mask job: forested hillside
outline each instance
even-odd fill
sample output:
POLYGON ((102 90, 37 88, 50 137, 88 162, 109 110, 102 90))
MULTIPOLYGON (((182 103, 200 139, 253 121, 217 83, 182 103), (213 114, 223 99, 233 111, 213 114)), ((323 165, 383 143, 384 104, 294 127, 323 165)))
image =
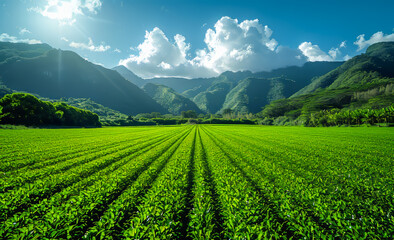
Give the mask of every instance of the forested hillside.
POLYGON ((197 113, 203 113, 196 105, 196 104, 189 99, 176 92, 172 89, 166 86, 149 83, 144 85, 143 89, 146 93, 160 104, 163 108, 168 109, 169 112, 175 115, 180 115, 182 111, 186 111, 191 110, 197 113))
POLYGON ((135 114, 143 112, 158 112, 165 113, 168 112, 158 104, 143 91, 133 84, 125 79, 117 72, 89 62, 73 52, 54 49, 45 44, 38 44, 30 45, 21 43, 17 44, 4 42, 0 42, 0 75, 1 81, 11 89, 33 93, 45 97, 56 99, 64 97, 83 98, 89 98, 98 103, 126 114, 135 114))
POLYGON ((262 111, 262 116, 268 118, 274 118, 283 117, 288 121, 292 121, 296 119, 301 123, 305 121, 312 113, 334 108, 348 110, 364 108, 373 109, 379 109, 389 107, 394 101, 394 42, 386 42, 372 45, 367 49, 366 53, 355 57, 349 60, 343 65, 315 80, 310 84, 289 98, 273 102, 262 111))

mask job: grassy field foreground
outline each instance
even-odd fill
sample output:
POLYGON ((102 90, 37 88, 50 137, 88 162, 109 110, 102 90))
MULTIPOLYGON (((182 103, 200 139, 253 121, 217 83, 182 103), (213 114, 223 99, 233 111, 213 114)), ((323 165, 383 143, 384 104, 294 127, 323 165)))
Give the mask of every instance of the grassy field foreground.
POLYGON ((390 239, 394 234, 394 164, 393 155, 394 130, 390 128, 323 128, 236 126, 196 126, 107 128, 97 129, 50 129, 0 130, 0 239, 20 238, 25 239, 117 239, 121 238, 140 239, 225 239, 314 238, 390 239))

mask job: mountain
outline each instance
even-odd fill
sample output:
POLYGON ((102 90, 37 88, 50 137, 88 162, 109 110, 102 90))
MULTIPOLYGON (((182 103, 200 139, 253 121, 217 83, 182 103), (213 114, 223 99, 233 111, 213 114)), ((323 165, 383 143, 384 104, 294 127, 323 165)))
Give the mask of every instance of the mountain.
POLYGON ((375 109, 390 106, 394 101, 394 42, 385 42, 372 45, 367 49, 366 53, 354 57, 337 68, 322 76, 313 80, 311 83, 287 99, 276 101, 265 107, 262 113, 263 116, 273 118, 282 116, 286 116, 292 119, 310 115, 310 113, 325 109, 340 108, 352 109, 365 108, 370 108, 375 109))
POLYGON ((113 68, 111 69, 117 71, 119 74, 127 80, 139 87, 141 88, 143 86, 148 82, 144 81, 145 80, 139 77, 129 70, 124 66, 122 65, 120 65, 113 68))
POLYGON ((158 104, 143 91, 132 83, 124 79, 118 72, 96 65, 85 60, 75 53, 70 51, 64 51, 51 48, 45 44, 27 45, 29 44, 0 42, 0 80, 10 88, 19 91, 23 91, 54 99, 65 97, 82 98, 89 98, 96 102, 105 106, 129 115, 148 112, 157 112, 166 113, 167 111, 158 104))
POLYGON ((367 49, 366 53, 354 57, 341 66, 334 70, 315 80, 309 85, 302 89, 292 96, 294 97, 315 92, 320 89, 332 89, 348 87, 358 85, 370 84, 374 82, 379 82, 385 78, 394 78, 394 69, 393 65, 394 59, 394 53, 393 42, 387 42, 385 43, 378 43, 371 46, 367 49))
POLYGON ((221 110, 226 99, 227 94, 238 84, 238 82, 253 75, 253 73, 249 71, 242 71, 236 72, 226 71, 217 77, 213 79, 212 83, 206 90, 199 93, 192 99, 197 105, 201 109, 209 113, 216 113, 221 110))
POLYGON ((232 82, 224 81, 222 82, 216 82, 205 91, 198 94, 193 98, 193 100, 197 105, 200 109, 208 113, 215 113, 219 111, 222 107, 228 93, 232 88, 233 86, 232 82))
POLYGON ((147 83, 143 88, 144 91, 161 105, 163 108, 168 109, 169 112, 175 115, 180 115, 182 111, 186 111, 191 110, 195 111, 197 113, 203 113, 196 105, 196 104, 189 99, 181 95, 172 89, 166 86, 149 83, 147 83))
POLYGON ((208 87, 215 78, 196 78, 192 79, 182 78, 162 77, 163 78, 158 78, 146 79, 144 80, 148 83, 152 83, 157 84, 164 85, 171 88, 175 90, 176 92, 181 93, 188 90, 196 88, 200 88, 203 89, 208 87))
POLYGON ((297 89, 295 92, 309 84, 315 79, 331 71, 345 63, 343 62, 306 62, 303 66, 297 67, 299 66, 293 66, 276 69, 269 72, 259 72, 254 74, 254 78, 265 78, 265 79, 282 77, 293 80, 295 83, 293 87, 297 89))
POLYGON ((239 82, 239 84, 230 91, 227 95, 221 111, 222 113, 224 109, 230 109, 235 112, 242 113, 256 113, 261 111, 262 107, 268 104, 273 101, 287 97, 291 95, 293 89, 295 89, 295 81, 284 78, 263 79, 255 78, 248 78, 239 82))
POLYGON ((8 94, 12 94, 14 91, 10 89, 6 86, 4 85, 0 82, 0 100, 4 95, 8 94))
POLYGON ((34 44, 16 43, 4 42, 0 42, 0 64, 3 64, 9 61, 17 60, 21 58, 33 58, 38 57, 44 54, 48 51, 52 49, 48 44, 34 44))
MULTIPOLYGON (((233 88, 237 86, 241 81, 248 78, 253 79, 270 79, 269 89, 259 89, 258 92, 266 92, 271 94, 275 91, 282 98, 288 97, 307 85, 311 82, 311 80, 325 74, 344 63, 342 62, 309 62, 300 67, 294 66, 277 69, 267 72, 260 72, 254 73, 247 71, 232 72, 230 71, 224 72, 217 77, 209 78, 188 79, 184 78, 163 78, 141 79, 126 68, 122 66, 114 68, 124 77, 130 81, 141 87, 146 83, 152 83, 166 86, 174 89, 177 93, 181 93, 185 97, 190 99, 203 111, 209 113, 216 113, 226 108, 231 108, 236 111, 249 111, 254 108, 253 112, 258 111, 272 100, 265 102, 257 102, 253 101, 254 97, 248 99, 249 103, 248 107, 240 107, 245 99, 241 99, 239 94, 237 95, 233 93, 246 85, 244 83, 231 94, 227 96, 233 88), (282 81, 271 79, 288 79, 282 81), (238 96, 236 99, 232 99, 234 96, 238 96), (282 93, 278 93, 279 89, 282 93)), ((273 99, 270 97, 264 96, 265 99, 273 99)))
POLYGON ((310 83, 312 79, 323 75, 344 63, 342 62, 309 62, 300 67, 294 66, 277 69, 269 72, 261 72, 253 73, 248 71, 240 72, 225 72, 215 79, 210 86, 206 90, 201 92, 194 97, 193 101, 203 110, 210 113, 215 113, 225 109, 229 108, 237 112, 259 112, 263 106, 269 103, 273 100, 288 97, 310 83), (260 94, 269 94, 262 96, 257 96, 260 94), (251 94, 254 96, 247 96, 251 94))
POLYGON ((211 82, 215 80, 215 78, 200 78, 190 79, 186 78, 166 77, 146 79, 143 79, 134 74, 134 73, 125 67, 121 65, 112 68, 120 74, 127 80, 131 82, 141 88, 147 83, 151 83, 166 86, 173 89, 178 93, 182 93, 182 95, 186 97, 191 99, 199 93, 205 90, 210 86, 211 82))

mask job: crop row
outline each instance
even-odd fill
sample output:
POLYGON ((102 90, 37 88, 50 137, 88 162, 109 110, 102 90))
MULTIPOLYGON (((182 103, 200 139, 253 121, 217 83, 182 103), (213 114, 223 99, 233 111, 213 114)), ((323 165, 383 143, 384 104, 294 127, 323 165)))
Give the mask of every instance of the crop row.
MULTIPOLYGON (((0 177, 0 239, 7 239, 254 239, 390 239, 394 234, 394 190, 393 161, 391 152, 394 133, 391 129, 291 128, 260 127, 256 126, 196 126, 52 130, 26 130, 25 146, 18 143, 24 131, 9 131, 10 136, 0 148, 6 152, 0 156, 3 173, 0 177), (57 141, 58 131, 63 131, 64 139, 57 141), (42 143, 34 142, 29 146, 28 139, 33 140, 45 139, 42 143), (14 142, 20 148, 17 152, 10 147, 14 142)), ((3 131, 0 136, 5 136, 9 132, 3 131)))

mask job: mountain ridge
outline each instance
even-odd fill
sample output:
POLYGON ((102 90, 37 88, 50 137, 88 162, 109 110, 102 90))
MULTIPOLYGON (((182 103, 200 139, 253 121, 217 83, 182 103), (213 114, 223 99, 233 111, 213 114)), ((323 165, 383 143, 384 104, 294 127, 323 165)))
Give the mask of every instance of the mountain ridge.
POLYGON ((173 89, 166 86, 150 83, 144 84, 143 90, 150 96, 171 113, 175 115, 180 115, 182 111, 186 111, 191 110, 195 111, 197 113, 203 113, 197 106, 194 102, 178 93, 173 89))
POLYGON ((166 113, 168 112, 164 109, 139 88, 125 79, 117 72, 89 62, 74 52, 70 51, 64 51, 52 48, 48 49, 49 45, 43 44, 34 45, 6 43, 0 42, 0 47, 3 58, 0 64, 0 75, 2 82, 10 88, 19 91, 23 91, 37 94, 41 96, 56 99, 64 97, 69 98, 89 98, 100 104, 129 115, 146 112, 157 112, 166 113), (26 48, 26 51, 20 51, 21 46, 26 48), (36 54, 29 54, 33 51, 36 54))
POLYGON ((363 108, 374 109, 378 109, 390 106, 394 101, 394 42, 382 42, 371 45, 365 53, 354 57, 339 67, 316 79, 309 85, 294 94, 289 98, 276 101, 265 107, 261 114, 263 117, 272 118, 286 117, 291 120, 299 121, 303 122, 312 113, 317 111, 333 109, 346 109, 351 110, 363 108))

